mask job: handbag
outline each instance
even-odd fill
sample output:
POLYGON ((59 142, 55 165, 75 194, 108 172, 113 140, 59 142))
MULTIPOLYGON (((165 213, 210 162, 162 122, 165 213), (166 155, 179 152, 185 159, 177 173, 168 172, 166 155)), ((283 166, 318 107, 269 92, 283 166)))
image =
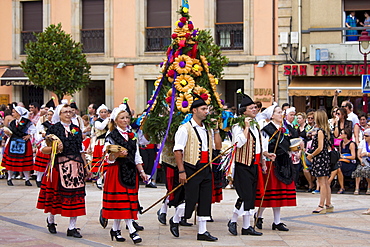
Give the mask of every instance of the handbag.
POLYGON ((330 164, 334 165, 338 162, 340 158, 340 154, 339 151, 338 151, 334 149, 333 148, 330 152, 329 150, 330 160, 330 164))

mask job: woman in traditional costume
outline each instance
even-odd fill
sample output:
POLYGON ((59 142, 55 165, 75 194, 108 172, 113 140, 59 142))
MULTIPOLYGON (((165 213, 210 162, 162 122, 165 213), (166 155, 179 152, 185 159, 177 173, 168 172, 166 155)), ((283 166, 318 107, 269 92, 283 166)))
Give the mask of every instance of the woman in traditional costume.
POLYGON ((258 189, 262 187, 257 186, 257 192, 255 204, 256 207, 261 207, 258 212, 256 228, 262 229, 262 215, 266 207, 270 207, 273 209, 274 219, 272 226, 272 230, 289 231, 285 224, 280 221, 280 211, 281 207, 290 206, 296 206, 296 195, 294 179, 294 170, 291 158, 289 156, 290 137, 284 134, 286 132, 284 128, 281 128, 281 124, 283 120, 281 107, 276 106, 271 106, 273 109, 270 123, 263 128, 263 155, 273 161, 266 161, 266 168, 262 182, 264 187, 267 182, 266 190, 264 192, 258 189), (264 193, 264 199, 262 205, 260 204, 264 193), (270 176, 268 177, 268 172, 270 172, 270 176), (277 140, 278 141, 277 148, 276 145, 277 140))
POLYGON ((13 186, 12 180, 13 172, 15 171, 19 172, 23 172, 26 180, 25 183, 26 186, 32 186, 29 180, 30 178, 30 172, 33 166, 33 154, 32 145, 30 140, 32 136, 36 131, 36 128, 28 118, 29 113, 28 110, 23 107, 13 105, 12 115, 15 119, 10 122, 9 127, 4 130, 5 134, 10 137, 9 141, 7 143, 4 154, 2 162, 2 166, 6 167, 8 171, 8 178, 7 182, 8 186, 13 186))
POLYGON ((144 181, 149 181, 149 176, 145 174, 142 164, 143 164, 139 151, 135 135, 131 130, 130 123, 131 119, 131 115, 125 104, 121 104, 119 107, 114 109, 111 115, 110 133, 107 136, 105 146, 108 152, 107 168, 103 193, 103 200, 102 217, 105 219, 114 219, 113 227, 110 232, 111 239, 115 238, 119 242, 125 241, 121 234, 121 229, 120 225, 123 218, 129 230, 129 235, 135 244, 142 241, 132 222, 137 219, 137 215, 140 207, 138 197, 139 180, 138 178, 139 174, 144 181), (123 151, 113 152, 110 151, 110 145, 118 145, 124 148, 123 151))
MULTIPOLYGON (((33 169, 36 173, 36 181, 37 187, 41 187, 41 182, 48 163, 50 160, 50 154, 45 154, 41 152, 41 144, 42 140, 44 140, 46 133, 47 129, 52 126, 52 118, 54 114, 54 112, 53 108, 50 108, 47 112, 45 121, 39 121, 36 127, 37 130, 35 136, 36 143, 38 147, 36 155, 34 164, 33 169)), ((43 116, 40 120, 44 120, 43 116)))
MULTIPOLYGON (((53 118, 54 125, 48 128, 46 135, 52 134, 59 138, 61 142, 58 144, 56 152, 55 159, 51 161, 47 174, 43 178, 37 204, 37 209, 44 209, 44 212, 49 214, 47 218, 47 227, 50 233, 54 234, 57 232, 54 216, 59 213, 61 216, 70 217, 70 224, 67 231, 67 236, 78 238, 82 237, 76 226, 77 217, 86 214, 85 203, 85 179, 88 173, 85 167, 85 159, 83 154, 82 135, 82 130, 71 122, 72 110, 70 106, 65 104, 60 104, 56 109, 53 118)), ((45 140, 42 145, 41 151, 46 154, 54 155, 52 152, 52 147, 46 145, 45 140)))

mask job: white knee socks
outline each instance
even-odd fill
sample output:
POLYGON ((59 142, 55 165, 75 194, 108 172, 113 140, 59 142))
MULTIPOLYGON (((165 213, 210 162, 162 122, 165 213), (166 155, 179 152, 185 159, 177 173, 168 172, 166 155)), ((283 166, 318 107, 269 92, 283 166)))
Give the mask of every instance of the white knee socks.
POLYGON ((206 226, 207 221, 202 219, 198 217, 198 232, 199 234, 203 234, 207 231, 206 226))
POLYGON ((70 221, 69 230, 72 230, 77 227, 76 226, 77 217, 70 217, 70 221))
POLYGON ((133 219, 125 219, 125 222, 128 227, 129 231, 130 234, 136 231, 136 230, 133 225, 133 219))
POLYGON ((26 181, 30 179, 30 171, 23 171, 23 173, 25 177, 26 181))
POLYGON ((237 222, 238 216, 238 214, 237 213, 233 213, 233 215, 231 219, 231 222, 237 222))
POLYGON ((275 224, 279 224, 280 222, 280 209, 282 208, 278 207, 274 207, 272 208, 273 210, 274 218, 274 222, 275 224))
POLYGON ((121 219, 114 219, 113 226, 112 225, 112 230, 115 231, 120 230, 120 227, 121 219))
POLYGON ((173 218, 173 222, 175 223, 179 223, 181 219, 181 217, 185 216, 184 215, 185 207, 185 203, 180 204, 177 208, 176 206, 176 209, 175 214, 173 218))
POLYGON ((258 214, 258 218, 262 218, 262 215, 264 211, 266 208, 264 207, 260 207, 259 210, 258 214))
POLYGON ((243 215, 243 227, 244 229, 248 229, 250 226, 250 215, 243 215))
POLYGON ((14 173, 13 171, 8 170, 8 180, 11 180, 14 173))
POLYGON ((165 201, 162 205, 162 206, 160 210, 160 214, 164 213, 167 214, 169 200, 168 197, 167 197, 165 201))
POLYGON ((54 215, 50 213, 49 212, 48 219, 48 223, 54 223, 55 221, 55 215, 54 215))
POLYGON ((37 176, 36 181, 41 182, 44 172, 37 171, 37 176))

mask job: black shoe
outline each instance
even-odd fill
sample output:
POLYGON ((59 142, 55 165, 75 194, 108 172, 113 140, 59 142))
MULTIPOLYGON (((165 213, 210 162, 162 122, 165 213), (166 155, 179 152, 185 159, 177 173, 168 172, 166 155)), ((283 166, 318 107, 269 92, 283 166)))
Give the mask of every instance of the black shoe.
POLYGON ((133 240, 134 244, 136 244, 142 242, 142 240, 138 234, 136 233, 138 232, 134 232, 129 235, 132 240, 133 240))
POLYGON ((111 229, 110 232, 111 239, 113 242, 113 237, 115 238, 117 242, 124 242, 126 239, 122 237, 121 232, 121 230, 113 231, 113 229, 111 229))
POLYGON ((231 220, 229 220, 228 225, 227 223, 228 229, 231 234, 236 236, 237 234, 237 223, 235 222, 231 222, 231 220))
POLYGON ((188 220, 183 217, 181 217, 181 219, 179 223, 181 226, 189 226, 187 227, 192 226, 194 225, 192 223, 188 223, 187 221, 188 220))
POLYGON ((253 229, 250 225, 248 229, 246 229, 242 228, 242 230, 241 234, 244 235, 252 235, 259 236, 263 235, 263 233, 255 231, 255 229, 253 229))
POLYGON ((46 220, 47 222, 47 226, 48 230, 51 234, 55 234, 57 233, 56 228, 57 227, 54 227, 58 225, 54 223, 49 223, 48 221, 48 217, 46 220))
POLYGON ((214 222, 213 218, 212 217, 211 215, 209 220, 206 221, 209 222, 214 222))
POLYGON ((25 186, 32 186, 32 185, 29 180, 26 180, 25 182, 25 186))
POLYGON ((145 187, 150 188, 157 188, 157 186, 151 182, 148 184, 147 183, 145 187))
POLYGON ((38 188, 40 188, 42 183, 41 181, 36 181, 36 184, 38 188))
POLYGON ((277 224, 273 223, 272 226, 272 230, 275 230, 276 229, 280 231, 289 231, 289 229, 284 226, 286 226, 285 224, 281 222, 282 223, 277 224))
POLYGON ((263 219, 264 218, 259 218, 258 216, 258 219, 255 213, 254 215, 254 219, 256 222, 256 224, 255 224, 258 229, 262 229, 263 219))
POLYGON ((103 218, 102 215, 102 208, 100 211, 99 221, 102 227, 105 229, 108 223, 108 219, 103 218))
POLYGON ((139 225, 136 221, 133 221, 133 224, 134 228, 138 231, 143 231, 144 229, 144 227, 139 225))
POLYGON ((205 233, 201 234, 198 233, 197 236, 197 240, 204 241, 214 241, 218 240, 218 238, 213 236, 207 231, 205 233))
POLYGON ((12 180, 7 180, 7 185, 10 186, 14 186, 12 182, 12 180))
POLYGON ((157 212, 158 218, 158 220, 161 224, 166 225, 166 213, 160 213, 160 208, 157 212))
POLYGON ((79 232, 78 230, 80 230, 79 228, 75 228, 71 230, 69 228, 67 231, 67 236, 77 238, 82 238, 82 236, 79 232))
POLYGON ((173 217, 172 217, 169 222, 170 224, 170 232, 174 235, 172 236, 179 237, 179 223, 174 223, 173 221, 173 217))

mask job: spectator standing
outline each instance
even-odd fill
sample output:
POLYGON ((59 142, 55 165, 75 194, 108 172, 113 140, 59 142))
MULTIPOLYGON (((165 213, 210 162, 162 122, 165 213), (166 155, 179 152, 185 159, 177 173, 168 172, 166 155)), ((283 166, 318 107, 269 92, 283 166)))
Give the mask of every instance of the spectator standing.
POLYGON ((36 126, 39 120, 41 115, 40 114, 40 105, 36 102, 34 102, 29 105, 29 112, 30 110, 29 118, 34 125, 36 126))
POLYGON ((95 104, 90 104, 88 107, 88 115, 90 119, 90 125, 93 126, 94 126, 94 117, 97 113, 98 106, 95 104))
MULTIPOLYGON (((349 15, 346 17, 346 21, 345 23, 346 27, 350 29, 357 26, 357 23, 359 23, 359 21, 355 16, 355 11, 351 11, 349 15)), ((357 30, 346 30, 347 40, 348 41, 356 41, 358 40, 358 36, 355 36, 358 34, 357 30)))

